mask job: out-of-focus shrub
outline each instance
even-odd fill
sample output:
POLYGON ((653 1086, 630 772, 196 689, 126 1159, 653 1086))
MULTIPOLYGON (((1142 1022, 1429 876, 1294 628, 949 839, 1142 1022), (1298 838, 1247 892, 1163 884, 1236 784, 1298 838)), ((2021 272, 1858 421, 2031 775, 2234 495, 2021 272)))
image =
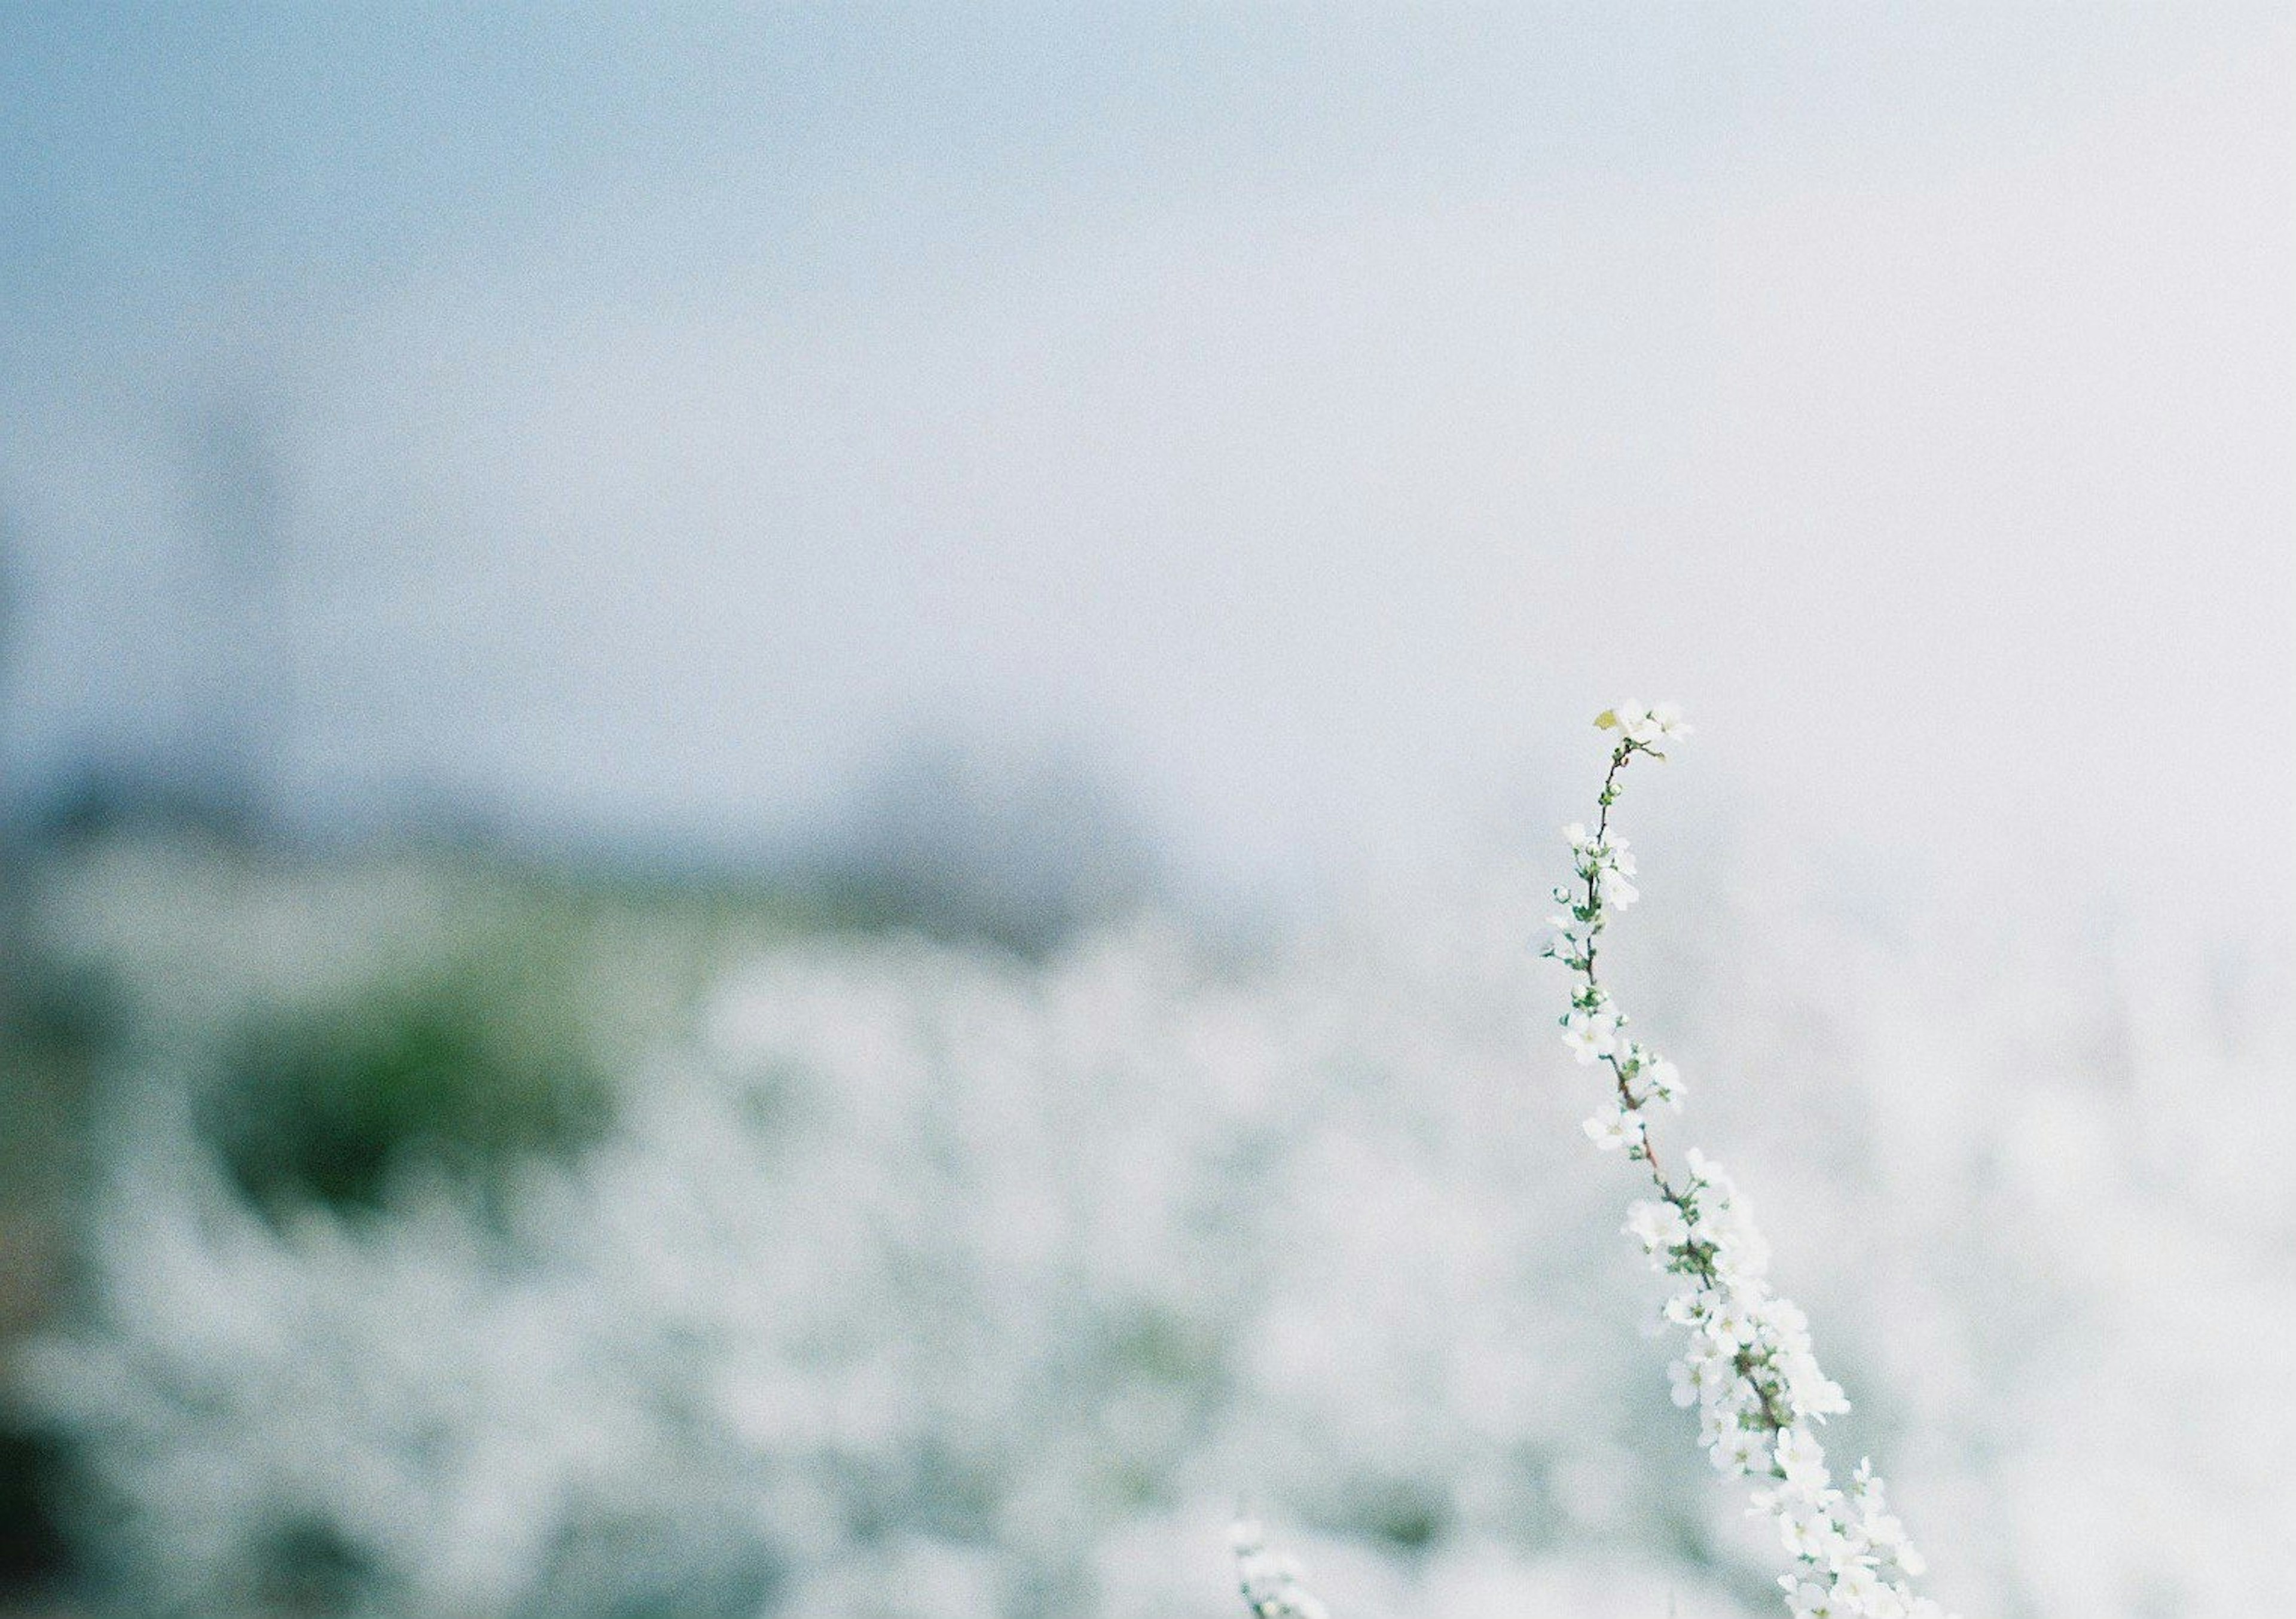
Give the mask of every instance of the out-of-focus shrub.
MULTIPOLYGON (((20 1335, 37 1329, 60 1307, 69 1282, 72 1193, 86 1166, 87 1124, 97 1075, 118 1051, 121 1026, 117 988, 101 969, 58 958, 29 925, 28 875, 23 848, 0 830, 0 1368, 8 1364, 20 1335)), ((64 1460, 53 1439, 26 1421, 4 1381, 0 1383, 0 1603, 63 1583, 69 1576, 69 1549, 53 1510, 64 1460)))
MULTIPOLYGON (((258 1213, 180 1108, 127 1107, 109 1132, 88 1312, 26 1362, 24 1386, 90 1480, 86 1542, 127 1607, 157 1614, 344 1611, 464 1619, 787 1614, 800 1619, 1136 1618, 1229 1612, 1220 1531, 1239 1492, 1300 1530, 1334 1607, 1401 1619, 1566 1612, 1587 1619, 1765 1611, 1777 1555, 1710 1481, 1685 1469, 1659 1347, 1631 1329, 1657 1296, 1616 1231, 1630 1187, 1582 1151, 1583 1075, 1543 1037, 1553 990, 1525 949, 1524 909, 1502 904, 1391 914, 1236 970, 1152 928, 1094 938, 1030 966, 1005 953, 888 941, 792 942, 725 975, 693 1034, 628 1071, 619 1116, 574 1160, 518 1154, 497 1194, 418 1178, 378 1214, 258 1213)), ((1858 1410, 1835 1427, 1843 1453, 1885 1450, 1899 1509, 1934 1555, 1939 1593, 1968 1610, 2130 1618, 2160 1608, 2244 1618, 2279 1576, 2291 1426, 2267 1392, 2290 1378, 2290 1213, 2268 1141, 2284 1037, 2263 975, 2181 973, 2179 954, 1902 952, 1767 889, 1761 906, 1620 941, 1618 969, 1682 985, 1665 1038, 1696 1079, 1702 1135, 1733 1162, 1858 1410), (2194 1097, 2248 1098, 2239 1132, 2194 1097)))
POLYGON ((481 1184, 497 1184, 506 1165, 527 1155, 569 1157, 596 1140, 611 1114, 612 1089, 576 999, 582 985, 570 961, 509 935, 486 947, 401 965, 388 974, 298 1005, 266 1008, 245 1016, 223 1041, 215 1083, 204 1100, 204 1122, 238 1185, 266 1207, 312 1196, 336 1206, 375 1206, 396 1177, 435 1168, 481 1184))

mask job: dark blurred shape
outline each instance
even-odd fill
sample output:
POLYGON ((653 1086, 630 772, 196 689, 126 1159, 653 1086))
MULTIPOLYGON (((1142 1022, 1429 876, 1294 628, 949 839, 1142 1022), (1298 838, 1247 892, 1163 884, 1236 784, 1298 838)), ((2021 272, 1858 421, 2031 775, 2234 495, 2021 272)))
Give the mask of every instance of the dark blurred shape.
MULTIPOLYGON (((5 1368, 13 1340, 50 1316, 63 1286, 66 1207, 85 1147, 87 1105, 98 1061, 117 1037, 117 999, 101 973, 61 961, 45 947, 36 925, 33 860, 36 840, 0 795, 0 1368, 5 1368)), ((70 1547, 53 1509, 64 1464, 60 1446, 22 1421, 0 1387, 0 1603, 40 1603, 61 1596, 75 1574, 70 1547)), ((5 735, 17 609, 13 536, 8 513, 0 509, 0 735, 5 735)))
POLYGON ((40 1599, 62 1589, 72 1571, 68 1544, 51 1506, 63 1462, 60 1447, 47 1439, 0 1421, 0 1602, 14 1599, 40 1599))
POLYGON ((418 1169, 439 1169, 484 1191, 498 1185, 501 1172, 526 1155, 570 1156, 597 1138, 611 1116, 611 1090, 579 1008, 574 966, 544 943, 507 932, 483 949, 430 958, 310 1005, 266 1010, 245 1019, 227 1043, 204 1119, 236 1180, 257 1204, 273 1210, 309 1197, 341 1208, 380 1206, 400 1174, 418 1169))
POLYGON ((347 1613, 356 1608, 371 1577, 367 1557, 324 1522, 292 1518, 281 1526, 264 1560, 267 1573, 258 1598, 258 1612, 300 1619, 347 1613))
POLYGON ((818 878, 831 913, 841 924, 868 931, 907 928, 937 938, 988 943, 1026 957, 1039 957, 1090 926, 1113 920, 1157 895, 1161 884, 1151 838, 1121 811, 1119 795, 1073 750, 1027 751, 939 737, 917 739, 894 750, 888 764, 856 794, 818 878))
POLYGON ((272 829, 268 814, 252 794, 201 770, 186 770, 156 756, 137 758, 84 758, 28 797, 20 807, 22 837, 34 849, 75 845, 113 835, 155 834, 195 836, 224 850, 244 851, 260 847, 272 829))

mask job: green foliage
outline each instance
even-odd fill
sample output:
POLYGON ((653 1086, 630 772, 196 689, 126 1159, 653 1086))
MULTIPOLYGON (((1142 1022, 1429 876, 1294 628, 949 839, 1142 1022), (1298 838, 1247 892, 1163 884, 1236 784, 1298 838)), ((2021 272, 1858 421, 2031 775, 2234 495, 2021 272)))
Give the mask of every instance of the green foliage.
POLYGON ((611 1091, 579 1007, 578 977, 562 953, 509 933, 485 945, 413 962, 306 1005, 271 1009, 244 1019, 227 1040, 206 1122, 243 1190, 266 1207, 312 1196, 337 1206, 374 1206, 403 1172, 421 1165, 488 1188, 516 1160, 529 1155, 572 1155, 596 1137, 611 1116, 611 1091))

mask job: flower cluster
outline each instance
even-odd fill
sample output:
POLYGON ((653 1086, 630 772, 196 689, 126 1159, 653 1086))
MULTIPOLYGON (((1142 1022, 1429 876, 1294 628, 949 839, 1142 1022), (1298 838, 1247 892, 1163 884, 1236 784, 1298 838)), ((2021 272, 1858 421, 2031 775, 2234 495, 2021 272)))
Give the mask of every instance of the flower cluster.
POLYGON ((1597 822, 1565 828, 1578 881, 1554 893, 1567 912, 1550 919, 1554 931, 1544 952, 1572 973, 1571 1002, 1561 1020, 1563 1042, 1581 1064, 1606 1064, 1613 1086, 1610 1104, 1583 1126, 1595 1143, 1644 1165, 1659 1197, 1632 1204, 1624 1230, 1641 1243, 1653 1268, 1678 1280, 1661 1316, 1689 1337, 1685 1352, 1669 1367, 1676 1404, 1699 1410, 1702 1442, 1718 1471, 1758 1482, 1751 1509, 1774 1520, 1796 1567, 1779 1581, 1794 1619, 1943 1619, 1939 1605, 1909 1589, 1924 1567, 1867 1463, 1861 1463, 1847 1489, 1835 1486, 1815 1425, 1849 1408, 1842 1390, 1818 1366, 1803 1312, 1767 1285, 1767 1251, 1745 1200, 1722 1169, 1693 1148, 1676 1177, 1662 1170, 1650 1141, 1649 1112, 1655 1103, 1680 1109, 1683 1088, 1675 1066, 1626 1033, 1627 1020, 1597 977, 1600 938, 1610 915, 1636 899, 1632 854, 1608 824, 1622 773, 1638 753, 1661 758, 1658 745, 1688 734, 1675 707, 1620 703, 1595 723, 1620 732, 1600 796, 1597 822))
POLYGON ((1638 748, 1656 754, 1659 744, 1688 738, 1692 729, 1684 723, 1679 706, 1669 701, 1646 707, 1629 699, 1603 712, 1595 722, 1599 728, 1619 730, 1624 740, 1638 748))
POLYGON ((1326 1607, 1302 1584, 1304 1572, 1295 1558, 1268 1549, 1261 1525, 1251 1518, 1240 1518, 1231 1526, 1231 1541, 1236 1558, 1239 1586, 1245 1604, 1257 1619, 1328 1619, 1326 1607))

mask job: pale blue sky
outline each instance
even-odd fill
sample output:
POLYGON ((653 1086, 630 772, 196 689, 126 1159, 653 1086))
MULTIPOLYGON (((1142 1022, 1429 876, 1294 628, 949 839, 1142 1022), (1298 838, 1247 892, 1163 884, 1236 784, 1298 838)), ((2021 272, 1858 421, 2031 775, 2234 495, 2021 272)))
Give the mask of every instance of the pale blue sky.
POLYGON ((962 17, 952 8, 72 5, 12 7, 0 78, 10 291, 75 302, 93 277, 184 301, 250 286, 405 274, 442 253, 558 223, 589 200, 644 195, 678 239, 591 241, 616 260, 785 242, 806 217, 873 189, 941 202, 951 231, 1122 211, 1199 192, 1275 188, 1324 195, 1604 178, 1621 184, 1775 173, 1863 178, 1992 161, 2047 142, 2096 109, 2286 41, 2276 8, 1960 7, 1112 8, 1095 18, 1062 6, 962 17))
POLYGON ((226 609, 202 568, 195 446, 218 408, 256 421, 279 490, 284 623, 261 659, 290 671, 280 790, 318 815, 423 783, 505 806, 540 827, 743 843, 799 828, 892 736, 938 722, 995 738, 1083 738, 1195 870, 1251 886, 1439 856, 1543 789, 1593 707, 1628 692, 1690 703, 1740 822, 1814 818, 1840 843, 1923 869, 2027 845, 2068 885, 2157 887, 2160 850, 2203 820, 2230 861, 2284 899, 2292 873, 2292 30, 2281 8, 2047 6, 1065 11, 832 10, 71 7, 0 20, 0 488, 35 588, 10 753, 20 775, 70 751, 194 748, 226 609))

